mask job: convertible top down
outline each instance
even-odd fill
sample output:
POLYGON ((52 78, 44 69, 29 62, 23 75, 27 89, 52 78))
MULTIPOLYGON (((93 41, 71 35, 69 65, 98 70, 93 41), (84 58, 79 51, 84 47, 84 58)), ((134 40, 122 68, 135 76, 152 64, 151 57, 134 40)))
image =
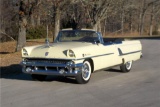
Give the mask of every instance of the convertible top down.
POLYGON ((125 41, 121 39, 115 39, 103 38, 100 32, 97 32, 93 30, 83 29, 85 30, 72 30, 66 29, 68 30, 61 30, 53 43, 49 43, 42 45, 26 47, 25 46, 22 50, 22 56, 23 60, 21 63, 22 67, 23 66, 22 70, 24 73, 31 74, 33 79, 40 80, 40 81, 45 80, 45 79, 47 75, 54 75, 70 77, 75 77, 78 83, 82 84, 85 83, 89 82, 91 75, 91 73, 98 70, 115 66, 120 66, 121 71, 123 72, 127 72, 131 71, 132 63, 140 58, 142 54, 142 46, 139 40, 135 40, 125 41))

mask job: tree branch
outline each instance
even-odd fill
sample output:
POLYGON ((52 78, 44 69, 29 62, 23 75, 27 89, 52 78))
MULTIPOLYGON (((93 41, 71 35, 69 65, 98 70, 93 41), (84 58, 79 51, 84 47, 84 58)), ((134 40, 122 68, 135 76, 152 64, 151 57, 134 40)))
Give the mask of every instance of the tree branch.
POLYGON ((15 41, 12 37, 4 32, 0 31, 1 34, 5 35, 14 41, 15 41))

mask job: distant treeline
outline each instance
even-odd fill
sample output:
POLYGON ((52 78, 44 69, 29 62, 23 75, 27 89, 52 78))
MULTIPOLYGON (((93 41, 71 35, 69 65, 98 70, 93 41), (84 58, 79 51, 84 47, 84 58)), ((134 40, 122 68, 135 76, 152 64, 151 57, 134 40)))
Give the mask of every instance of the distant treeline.
POLYGON ((86 28, 91 28, 101 32, 105 35, 116 35, 114 34, 123 35, 127 34, 130 35, 150 35, 150 36, 159 34, 160 26, 160 0, 1 0, 1 28, 0 30, 3 35, 0 40, 8 40, 5 38, 11 39, 10 37, 14 38, 17 41, 20 35, 27 35, 27 38, 31 38, 37 37, 44 37, 46 33, 46 26, 49 25, 49 35, 55 37, 60 29, 65 28, 71 28, 75 29, 86 28), (24 30, 24 33, 20 32, 24 30), (9 36, 5 36, 5 34, 8 35, 9 36))

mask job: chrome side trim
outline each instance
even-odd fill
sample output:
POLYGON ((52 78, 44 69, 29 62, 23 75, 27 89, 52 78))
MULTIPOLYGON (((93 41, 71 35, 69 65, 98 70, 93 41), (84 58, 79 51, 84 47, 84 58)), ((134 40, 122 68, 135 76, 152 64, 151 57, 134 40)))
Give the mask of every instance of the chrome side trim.
POLYGON ((108 53, 106 54, 98 55, 87 57, 77 59, 75 60, 80 60, 90 58, 98 57, 110 55, 115 54, 113 53, 108 53))
POLYGON ((118 50, 119 52, 119 56, 122 56, 132 54, 141 52, 141 50, 129 52, 127 53, 122 53, 122 52, 119 48, 118 50))

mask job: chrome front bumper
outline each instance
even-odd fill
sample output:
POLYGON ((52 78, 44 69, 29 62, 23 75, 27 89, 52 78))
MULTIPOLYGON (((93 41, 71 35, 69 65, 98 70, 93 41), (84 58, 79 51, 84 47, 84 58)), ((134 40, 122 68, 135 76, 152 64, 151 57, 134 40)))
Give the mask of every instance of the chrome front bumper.
POLYGON ((22 65, 22 72, 29 74, 33 74, 48 75, 66 76, 78 76, 76 75, 81 74, 83 63, 76 64, 72 63, 62 64, 58 64, 43 62, 27 62, 23 61, 19 64, 22 65))

